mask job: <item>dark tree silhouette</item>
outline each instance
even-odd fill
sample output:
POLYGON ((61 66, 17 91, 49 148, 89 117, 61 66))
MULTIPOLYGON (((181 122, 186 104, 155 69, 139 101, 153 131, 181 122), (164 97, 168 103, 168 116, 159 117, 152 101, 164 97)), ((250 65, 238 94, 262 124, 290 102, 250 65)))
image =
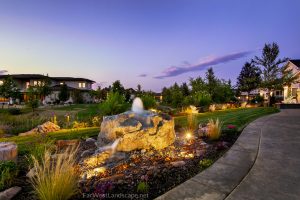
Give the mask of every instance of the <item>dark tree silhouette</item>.
POLYGON ((253 63, 246 62, 243 67, 237 79, 237 88, 239 92, 247 92, 249 96, 250 91, 251 91, 258 88, 260 84, 261 80, 260 73, 260 69, 254 65, 253 64, 253 63))

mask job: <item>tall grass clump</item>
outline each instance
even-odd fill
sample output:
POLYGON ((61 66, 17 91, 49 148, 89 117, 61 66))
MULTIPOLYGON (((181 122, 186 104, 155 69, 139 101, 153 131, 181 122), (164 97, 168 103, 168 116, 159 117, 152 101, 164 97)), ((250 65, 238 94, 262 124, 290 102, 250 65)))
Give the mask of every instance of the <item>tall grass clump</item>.
POLYGON ((198 127, 198 123, 196 122, 198 122, 196 117, 195 114, 189 114, 187 117, 187 127, 188 131, 194 132, 198 127))
POLYGON ((216 140, 220 138, 221 134, 222 123, 218 118, 215 120, 211 119, 210 118, 208 123, 207 126, 207 134, 208 138, 212 140, 216 140))
POLYGON ((39 199, 44 200, 66 200, 71 198, 77 191, 77 187, 78 175, 75 170, 75 157, 78 147, 68 148, 64 152, 57 154, 55 158, 52 158, 50 151, 45 151, 44 157, 43 157, 41 162, 33 156, 33 176, 30 177, 30 180, 37 195, 39 199))

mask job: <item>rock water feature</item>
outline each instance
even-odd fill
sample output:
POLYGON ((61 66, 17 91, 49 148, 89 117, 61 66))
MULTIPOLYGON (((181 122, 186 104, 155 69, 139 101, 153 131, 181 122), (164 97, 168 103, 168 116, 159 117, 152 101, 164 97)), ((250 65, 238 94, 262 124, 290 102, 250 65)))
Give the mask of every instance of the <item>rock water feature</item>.
POLYGON ((144 110, 142 102, 138 97, 134 102, 131 111, 111 116, 104 117, 99 135, 96 142, 91 139, 86 140, 86 142, 81 143, 79 168, 82 178, 79 184, 82 193, 101 193, 114 192, 119 193, 120 191, 124 193, 129 192, 135 193, 137 185, 140 181, 146 182, 150 184, 151 189, 160 190, 163 184, 170 184, 178 181, 174 173, 183 177, 190 173, 191 167, 198 169, 199 161, 210 147, 199 137, 195 136, 186 140, 184 133, 175 133, 174 124, 174 120, 169 116, 144 110))
POLYGON ((98 145, 101 146, 105 145, 114 141, 117 139, 120 139, 116 149, 119 151, 130 151, 140 149, 149 149, 152 147, 155 149, 162 149, 172 144, 175 140, 174 120, 170 117, 166 115, 159 115, 156 113, 149 111, 143 111, 143 105, 140 99, 136 98, 133 103, 132 110, 118 115, 108 116, 104 117, 101 126, 101 130, 98 137, 98 145))

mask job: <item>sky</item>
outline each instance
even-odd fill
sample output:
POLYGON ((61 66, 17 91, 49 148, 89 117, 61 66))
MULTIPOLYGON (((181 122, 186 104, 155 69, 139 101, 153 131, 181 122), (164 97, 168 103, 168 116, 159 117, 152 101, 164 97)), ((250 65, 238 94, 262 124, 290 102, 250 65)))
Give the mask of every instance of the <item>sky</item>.
POLYGON ((110 85, 113 81, 118 80, 126 87, 136 88, 137 84, 141 84, 142 89, 155 91, 159 92, 164 86, 185 82, 192 78, 204 75, 208 67, 212 67, 219 78, 231 79, 234 84, 244 63, 251 60, 255 55, 259 56, 265 43, 276 42, 280 48, 280 57, 288 57, 294 59, 300 59, 300 19, 299 14, 300 4, 299 0, 161 0, 48 0, 0 0, 0 72, 5 69, 7 74, 34 73, 43 74, 51 76, 67 76, 88 78, 93 80, 103 87, 110 85))

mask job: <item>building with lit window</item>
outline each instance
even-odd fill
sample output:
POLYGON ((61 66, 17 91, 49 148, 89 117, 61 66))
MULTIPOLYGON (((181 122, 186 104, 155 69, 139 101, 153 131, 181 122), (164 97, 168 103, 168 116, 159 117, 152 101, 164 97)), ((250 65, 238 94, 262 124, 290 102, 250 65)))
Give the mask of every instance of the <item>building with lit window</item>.
MULTIPOLYGON (((58 101, 58 97, 60 92, 61 86, 65 84, 67 87, 70 94, 70 99, 66 102, 70 103, 74 103, 74 97, 75 93, 80 93, 84 102, 92 102, 93 100, 89 93, 92 88, 92 86, 95 81, 88 79, 84 78, 66 77, 49 77, 44 75, 38 74, 14 74, 10 75, 0 75, 0 85, 3 84, 6 77, 11 76, 16 83, 21 93, 21 99, 18 101, 25 102, 29 99, 27 94, 29 86, 37 86, 43 84, 46 79, 50 80, 51 94, 45 97, 41 97, 42 103, 54 103, 58 101)), ((8 102, 9 100, 0 97, 0 102, 8 102)))

